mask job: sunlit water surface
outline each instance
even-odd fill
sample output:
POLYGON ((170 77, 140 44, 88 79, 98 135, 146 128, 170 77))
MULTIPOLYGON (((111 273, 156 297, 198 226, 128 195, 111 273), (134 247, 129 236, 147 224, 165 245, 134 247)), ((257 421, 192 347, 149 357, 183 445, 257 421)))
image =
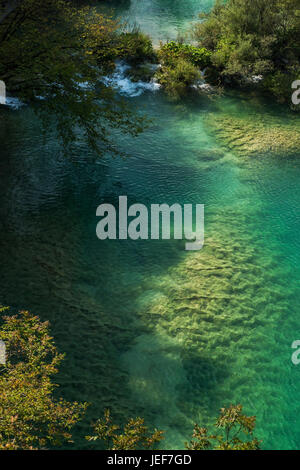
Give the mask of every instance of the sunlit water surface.
POLYGON ((110 8, 116 8, 119 17, 130 25, 135 25, 139 26, 141 30, 149 34, 157 44, 161 39, 176 39, 178 36, 186 33, 197 19, 200 12, 208 12, 213 4, 213 0, 188 0, 184 1, 180 0, 125 0, 121 1, 115 0, 108 0, 103 3, 110 8))
MULTIPOLYGON (((261 103, 249 97, 227 96, 213 100, 194 96, 186 102, 178 104, 168 101, 161 91, 143 89, 140 95, 128 98, 133 106, 145 111, 152 120, 150 128, 137 139, 116 135, 115 140, 127 155, 125 159, 105 157, 96 163, 86 146, 77 146, 72 158, 64 158, 54 135, 48 134, 46 144, 42 141, 38 124, 29 108, 1 111, 0 209, 1 213, 0 281, 0 297, 3 304, 30 310, 51 321, 53 334, 60 350, 67 354, 59 376, 60 394, 71 400, 86 400, 92 403, 86 421, 75 431, 75 447, 86 446, 80 437, 88 433, 91 419, 101 416, 106 406, 119 420, 138 415, 144 416, 148 424, 166 430, 165 448, 181 448, 191 435, 193 423, 210 424, 221 406, 241 402, 246 412, 257 415, 257 433, 265 448, 298 448, 300 439, 299 380, 300 369, 291 363, 291 343, 300 336, 299 300, 300 246, 300 174, 299 153, 283 157, 275 153, 258 152, 250 157, 234 151, 217 137, 212 121, 225 116, 247 119, 254 123, 260 118, 291 122, 298 133, 298 121, 270 103, 261 103), (185 252, 183 241, 99 241, 96 237, 96 207, 103 202, 117 203, 119 195, 127 195, 130 203, 205 203, 205 248, 199 252, 185 252)), ((211 2, 142 1, 132 0, 130 8, 121 11, 154 35, 171 36, 197 13, 199 2, 206 9, 211 2)))

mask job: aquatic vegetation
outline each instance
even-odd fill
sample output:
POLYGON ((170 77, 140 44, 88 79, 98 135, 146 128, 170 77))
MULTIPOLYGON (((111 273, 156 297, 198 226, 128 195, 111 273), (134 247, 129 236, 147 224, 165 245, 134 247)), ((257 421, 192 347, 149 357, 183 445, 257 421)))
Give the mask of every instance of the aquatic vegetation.
POLYGON ((168 419, 170 414, 180 422, 181 431, 189 429, 196 416, 206 425, 212 423, 211 415, 221 397, 225 403, 237 401, 237 390, 242 390, 246 408, 258 414, 259 434, 268 443, 270 433, 277 432, 271 419, 261 427, 261 420, 266 412, 271 413, 279 405, 285 408, 281 388, 270 385, 278 382, 278 377, 283 378, 287 372, 283 364, 269 362, 266 370, 263 366, 263 357, 265 349, 272 351, 276 350, 276 340, 273 334, 273 326, 287 314, 286 287, 287 271, 280 282, 276 276, 277 262, 271 247, 267 254, 263 245, 259 248, 259 233, 255 227, 255 215, 260 210, 258 206, 246 214, 237 206, 233 209, 225 209, 211 223, 208 237, 203 251, 185 258, 158 279, 147 280, 144 284, 144 291, 139 308, 142 320, 152 332, 152 338, 143 335, 124 357, 131 378, 130 384, 133 395, 139 404, 144 404, 145 409, 160 408, 159 424, 168 432, 173 428, 168 419), (164 380, 157 368, 163 368, 167 376, 164 380), (164 409, 168 402, 172 409, 164 409))
POLYGON ((220 114, 210 113, 206 120, 208 128, 215 136, 220 143, 232 151, 240 155, 249 156, 275 154, 285 157, 299 153, 300 144, 300 133, 297 129, 300 125, 300 119, 277 119, 267 114, 254 115, 250 115, 246 117, 238 117, 231 114, 220 114))
MULTIPOLYGON (((131 416, 143 416, 149 425, 166 431, 166 448, 180 448, 190 435, 195 421, 204 426, 212 424, 221 404, 243 403, 247 414, 257 414, 257 433, 265 448, 295 448, 299 433, 289 432, 299 407, 297 388, 299 369, 290 367, 290 345, 299 331, 298 299, 295 292, 298 287, 299 245, 297 204, 299 193, 297 159, 290 159, 237 158, 232 152, 225 152, 206 123, 206 118, 216 105, 201 100, 203 108, 186 105, 183 111, 159 94, 143 94, 137 100, 148 107, 156 124, 136 142, 122 141, 134 157, 125 161, 107 159, 98 165, 88 165, 84 154, 75 166, 60 159, 54 141, 41 161, 42 144, 37 133, 34 152, 31 140, 37 131, 28 110, 21 111, 18 122, 12 112, 7 121, 3 150, 10 158, 10 165, 2 165, 1 210, 4 227, 1 237, 2 278, 0 296, 6 304, 30 309, 51 322, 56 343, 66 355, 59 377, 60 391, 67 399, 91 402, 84 421, 78 425, 74 436, 75 446, 84 447, 91 421, 100 416, 106 407, 112 409, 117 421, 123 423, 131 416), (116 181, 129 190, 131 197, 147 200, 150 190, 156 201, 206 202, 206 237, 203 252, 186 256, 181 241, 165 244, 160 242, 100 244, 95 235, 95 210, 101 197, 112 197, 121 190, 116 181), (279 194, 284 201, 284 211, 278 212, 279 194)), ((232 110, 231 116, 242 115, 243 105, 221 97, 222 110, 214 114, 222 118, 232 110)))
MULTIPOLYGON (((117 63, 114 72, 108 79, 112 88, 125 95, 138 112, 147 109, 153 125, 137 139, 121 136, 119 127, 113 134, 114 139, 132 158, 120 161, 106 156, 95 164, 89 165, 90 150, 80 142, 75 147, 72 164, 61 157, 56 138, 49 134, 49 145, 43 146, 39 129, 28 107, 16 113, 2 112, 1 201, 1 271, 0 298, 15 309, 26 307, 51 322, 56 343, 67 355, 58 377, 61 392, 67 399, 91 402, 84 421, 76 428, 74 439, 77 448, 89 445, 84 438, 90 431, 90 422, 102 414, 104 407, 113 409, 117 422, 127 422, 129 416, 144 416, 149 426, 166 430, 166 448, 180 448, 191 433, 195 421, 205 426, 212 425, 220 404, 243 403, 247 414, 257 414, 257 433, 266 448, 296 448, 300 440, 298 387, 300 371, 290 361, 290 345, 299 332, 299 167, 297 158, 267 159, 268 155, 299 155, 298 119, 271 111, 271 103, 254 113, 249 100, 238 99, 238 104, 226 96, 211 100, 196 93, 176 104, 165 99, 164 93, 149 93, 160 88, 155 81, 143 81, 144 68, 117 63), (170 243, 135 242, 99 243, 95 234, 95 211, 100 199, 110 201, 125 191, 133 201, 157 202, 206 203, 206 235, 204 251, 186 255, 181 240, 170 243)), ((176 26, 160 2, 131 0, 142 17, 147 10, 148 31, 158 32, 150 14, 155 11, 160 33, 174 37, 176 26)), ((198 12, 200 1, 177 2, 166 0, 171 9, 198 12)), ((184 62, 181 70, 174 72, 176 80, 194 75, 184 62)), ((220 52, 226 53, 228 44, 222 42, 220 52)), ((203 0, 200 5, 208 6, 211 0, 203 0)))

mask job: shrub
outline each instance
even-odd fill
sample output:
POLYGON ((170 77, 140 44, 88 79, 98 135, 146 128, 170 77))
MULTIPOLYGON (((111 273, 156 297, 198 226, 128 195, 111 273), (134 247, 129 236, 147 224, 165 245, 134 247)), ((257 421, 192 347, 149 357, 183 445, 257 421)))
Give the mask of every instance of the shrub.
POLYGON ((86 436, 86 439, 93 442, 94 441, 100 440, 104 442, 108 450, 137 450, 154 449, 157 444, 163 439, 163 432, 155 429, 152 433, 145 424, 143 418, 130 419, 127 424, 125 424, 122 430, 118 425, 113 423, 109 410, 105 410, 104 418, 98 420, 93 426, 95 435, 91 436, 86 436))
MULTIPOLYGON (((278 101, 282 103, 287 102, 291 100, 291 84, 296 80, 300 78, 300 67, 291 67, 286 71, 276 71, 275 73, 267 75, 264 79, 262 83, 265 89, 276 97, 278 101)), ((296 106, 294 110, 297 110, 296 106)))
POLYGON ((145 34, 138 31, 134 31, 130 32, 125 32, 121 34, 118 39, 118 57, 126 60, 127 62, 135 64, 140 63, 147 61, 153 62, 155 59, 155 55, 151 39, 145 34))
MULTIPOLYGON (((64 355, 58 353, 52 338, 49 334, 49 324, 32 315, 28 312, 22 311, 19 315, 9 316, 4 316, 0 329, 0 335, 6 346, 7 354, 7 363, 0 368, 0 450, 29 450, 44 449, 48 446, 58 446, 71 439, 71 430, 83 416, 87 406, 87 403, 70 402, 54 396, 54 391, 57 386, 51 379, 57 372, 64 355)), ((6 309, 0 308, 0 314, 6 309)))
POLYGON ((242 405, 231 405, 230 407, 221 409, 219 418, 216 421, 215 426, 217 429, 218 434, 208 435, 208 430, 197 425, 195 425, 194 431, 191 442, 186 444, 186 449, 191 450, 260 450, 260 441, 253 437, 253 432, 255 428, 256 420, 256 416, 247 416, 242 413, 242 405))
POLYGON ((202 47, 197 47, 189 44, 185 44, 173 41, 172 41, 160 46, 158 53, 159 58, 162 63, 168 65, 172 64, 176 60, 183 59, 191 63, 196 67, 203 68, 207 67, 210 63, 210 58, 211 54, 206 48, 202 47))
POLYGON ((189 90, 191 85, 197 81, 200 77, 200 73, 198 69, 191 63, 181 58, 177 59, 179 60, 173 62, 169 65, 163 65, 156 75, 157 79, 165 89, 169 95, 175 98, 178 98, 187 94, 189 90))
POLYGON ((194 36, 199 47, 206 47, 211 53, 211 61, 218 73, 221 81, 226 84, 235 84, 242 85, 253 82, 253 76, 262 75, 265 88, 281 101, 291 103, 291 79, 299 69, 300 45, 300 29, 299 0, 226 0, 218 0, 209 13, 200 14, 201 21, 194 26, 194 36))

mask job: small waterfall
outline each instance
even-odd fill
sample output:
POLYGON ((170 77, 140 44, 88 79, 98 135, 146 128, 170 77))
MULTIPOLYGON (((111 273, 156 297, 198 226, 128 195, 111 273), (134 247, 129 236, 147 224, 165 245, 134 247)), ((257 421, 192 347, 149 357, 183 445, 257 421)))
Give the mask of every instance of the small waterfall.
POLYGON ((116 69, 114 73, 110 76, 104 78, 104 83, 108 86, 110 86, 118 90, 120 94, 131 97, 135 97, 139 96, 146 91, 156 92, 160 88, 160 84, 153 79, 149 82, 145 82, 140 80, 135 82, 130 79, 127 75, 127 72, 131 67, 123 62, 118 62, 116 65, 116 69))

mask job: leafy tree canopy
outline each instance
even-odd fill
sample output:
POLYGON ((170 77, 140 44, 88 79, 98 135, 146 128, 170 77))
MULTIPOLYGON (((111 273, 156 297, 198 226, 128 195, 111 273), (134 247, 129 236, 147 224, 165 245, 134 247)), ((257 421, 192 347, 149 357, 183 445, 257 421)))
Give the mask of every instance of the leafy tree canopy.
POLYGON ((218 434, 209 435, 207 428, 202 428, 196 424, 195 426, 192 440, 186 444, 186 449, 191 450, 259 450, 260 443, 257 439, 253 437, 253 433, 255 426, 256 416, 251 416, 249 417, 243 414, 241 405, 232 405, 229 407, 220 409, 220 415, 215 424, 218 434))
MULTIPOLYGON (((58 367, 64 356, 58 353, 52 338, 49 334, 49 326, 47 322, 41 322, 39 318, 24 311, 17 316, 3 316, 3 322, 0 328, 0 337, 5 342, 7 355, 6 364, 1 366, 0 371, 0 450, 28 450, 43 449, 50 445, 57 446, 71 439, 71 430, 84 414, 87 404, 70 403, 63 399, 55 399, 53 393, 56 386, 52 381, 52 376, 58 372, 58 367)), ((1 314, 6 309, 0 308, 1 314)))
POLYGON ((128 450, 153 449, 163 438, 163 432, 156 430, 152 433, 145 424, 143 418, 130 419, 123 429, 120 429, 120 427, 112 422, 111 416, 109 410, 105 410, 104 418, 98 420, 93 427, 95 434, 92 436, 86 436, 87 440, 91 441, 102 440, 108 450, 128 450))
POLYGON ((199 44, 212 52, 211 58, 213 66, 218 72, 216 76, 238 82, 249 81, 256 75, 262 75, 265 88, 278 97, 282 101, 291 99, 291 83, 300 76, 300 11, 299 0, 229 0, 225 1, 218 0, 210 13, 200 15, 202 21, 197 24, 194 31, 195 37, 199 44))
POLYGON ((161 43, 158 52, 158 56, 161 62, 166 65, 171 65, 179 59, 183 59, 190 62, 194 65, 202 69, 206 67, 210 64, 210 59, 211 53, 206 48, 200 47, 200 48, 193 45, 174 41, 171 41, 164 44, 161 43))
POLYGON ((104 150, 116 151, 108 135, 113 127, 135 135, 142 131, 145 120, 131 112, 128 107, 112 89, 104 84, 103 76, 113 70, 114 62, 119 52, 120 25, 112 18, 98 13, 93 7, 76 7, 66 0, 17 0, 10 2, 0 0, 0 79, 5 81, 8 93, 13 94, 27 102, 40 101, 34 108, 42 119, 46 129, 54 114, 58 133, 66 148, 76 140, 84 138, 93 149, 99 153, 104 150))

